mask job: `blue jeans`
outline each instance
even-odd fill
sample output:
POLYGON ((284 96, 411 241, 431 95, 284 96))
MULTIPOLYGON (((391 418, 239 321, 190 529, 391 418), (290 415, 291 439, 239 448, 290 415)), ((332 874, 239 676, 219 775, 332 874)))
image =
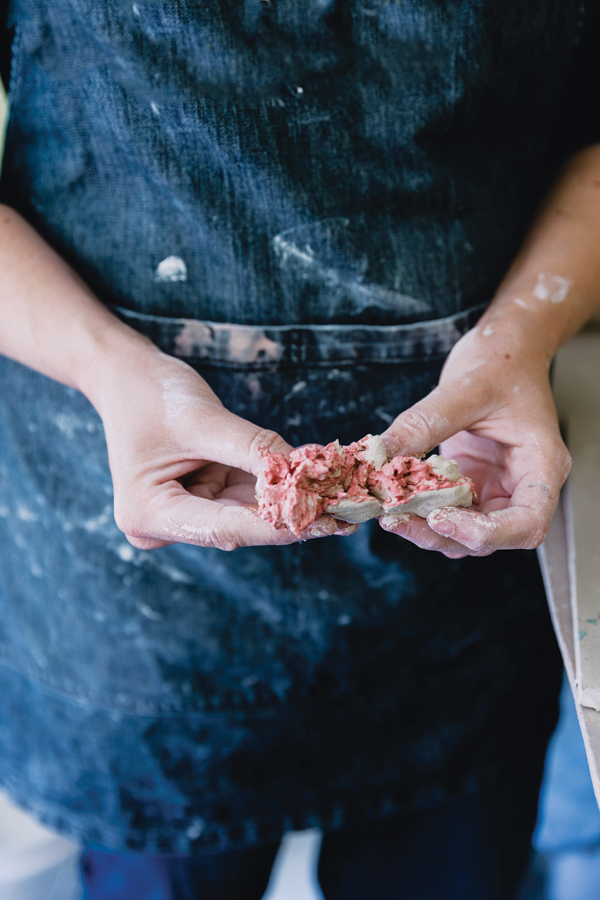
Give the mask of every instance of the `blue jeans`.
MULTIPOLYGON (((345 829, 324 835, 317 874, 325 900, 510 900, 517 889, 530 852, 541 772, 528 771, 508 776, 502 787, 488 794, 458 799, 435 809, 391 817, 359 827, 345 829)), ((265 893, 279 844, 273 843, 258 848, 188 857, 123 855, 87 848, 81 860, 87 900, 260 900, 265 893)))

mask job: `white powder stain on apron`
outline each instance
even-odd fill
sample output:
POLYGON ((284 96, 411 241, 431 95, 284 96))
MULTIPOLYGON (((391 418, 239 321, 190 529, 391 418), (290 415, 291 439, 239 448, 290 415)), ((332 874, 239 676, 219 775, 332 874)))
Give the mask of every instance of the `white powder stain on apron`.
POLYGON ((155 282, 183 282, 187 281, 187 267, 184 261, 179 257, 172 255, 162 260, 158 265, 155 272, 155 282))
POLYGON ((291 239, 289 233, 285 232, 274 237, 272 243, 274 252, 283 270, 293 267, 297 271, 299 276, 311 281, 316 280, 325 288, 330 291, 342 290, 352 298, 355 313, 373 307, 388 310, 400 311, 405 315, 417 315, 423 317, 431 312, 431 306, 426 302, 378 284, 362 283, 356 276, 346 275, 338 269, 325 265, 317 259, 311 246, 307 244, 300 246, 291 239))

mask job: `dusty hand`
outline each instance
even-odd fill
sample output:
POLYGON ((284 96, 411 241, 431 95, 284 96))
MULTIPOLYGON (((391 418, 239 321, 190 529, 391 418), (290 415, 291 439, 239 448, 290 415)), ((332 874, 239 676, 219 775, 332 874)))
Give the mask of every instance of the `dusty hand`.
POLYGON ((499 549, 535 548, 543 541, 558 501, 560 489, 569 471, 570 459, 559 433, 556 413, 550 389, 546 362, 530 342, 513 336, 495 335, 493 329, 481 325, 465 335, 454 348, 445 364, 439 385, 432 393, 397 418, 384 435, 388 451, 415 454, 426 452, 439 444, 442 455, 458 460, 461 472, 473 479, 478 496, 472 510, 446 509, 434 512, 425 520, 413 515, 407 523, 395 524, 389 516, 380 520, 383 527, 410 540, 422 548, 437 550, 452 558, 468 555, 485 556, 499 549))
MULTIPOLYGON (((293 449, 280 437, 228 412, 206 383, 190 366, 162 353, 150 344, 141 346, 122 363, 102 368, 102 376, 90 376, 97 386, 87 391, 103 418, 115 493, 115 519, 134 547, 149 549, 177 541, 229 550, 242 546, 292 543, 298 539, 285 529, 276 530, 259 518, 256 511, 255 476, 262 464, 259 447, 286 453, 293 449)), ((329 516, 322 516, 301 539, 349 531, 329 516)))

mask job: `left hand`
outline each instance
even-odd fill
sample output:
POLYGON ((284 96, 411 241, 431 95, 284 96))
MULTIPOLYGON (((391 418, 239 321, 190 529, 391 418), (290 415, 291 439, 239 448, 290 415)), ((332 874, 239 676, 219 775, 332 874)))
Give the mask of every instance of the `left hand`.
POLYGON ((556 412, 550 388, 547 362, 529 335, 489 326, 483 321, 456 344, 446 361, 438 386, 429 395, 399 416, 383 435, 389 454, 419 455, 439 445, 441 455, 458 461, 461 473, 473 479, 478 496, 471 510, 447 508, 433 512, 426 520, 413 514, 407 523, 395 523, 391 515, 380 519, 381 526, 426 549, 438 550, 449 557, 486 556, 499 549, 529 549, 537 547, 545 538, 570 466, 570 456, 560 436, 556 412))

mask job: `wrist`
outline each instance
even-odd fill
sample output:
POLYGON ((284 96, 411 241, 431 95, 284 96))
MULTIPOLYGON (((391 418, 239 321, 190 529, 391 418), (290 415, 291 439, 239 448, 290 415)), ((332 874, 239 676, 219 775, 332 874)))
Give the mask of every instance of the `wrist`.
POLYGON ((76 386, 92 404, 102 418, 107 397, 115 390, 122 391, 127 383, 133 378, 156 365, 157 358, 163 356, 162 352, 148 339, 117 319, 107 310, 107 321, 96 324, 86 335, 87 350, 76 371, 76 386))
POLYGON ((547 369, 559 348, 568 337, 561 322, 554 319, 551 314, 554 310, 541 304, 539 299, 533 296, 531 291, 512 291, 498 294, 477 324, 477 334, 483 345, 487 347, 487 352, 504 353, 516 357, 533 366, 547 369))

